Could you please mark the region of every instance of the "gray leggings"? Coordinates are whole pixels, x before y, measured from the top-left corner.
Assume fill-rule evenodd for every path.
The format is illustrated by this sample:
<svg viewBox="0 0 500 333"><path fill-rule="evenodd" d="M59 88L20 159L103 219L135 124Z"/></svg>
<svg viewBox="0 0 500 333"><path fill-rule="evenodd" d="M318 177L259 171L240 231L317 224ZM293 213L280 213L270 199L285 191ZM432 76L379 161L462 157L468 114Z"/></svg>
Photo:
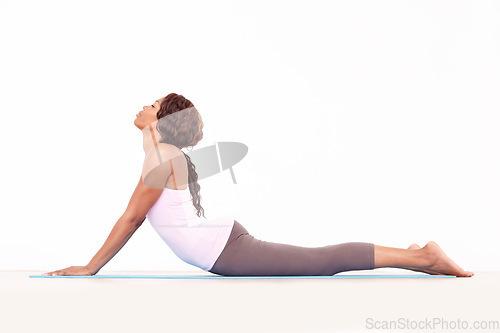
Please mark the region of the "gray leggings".
<svg viewBox="0 0 500 333"><path fill-rule="evenodd" d="M255 238L239 223L235 220L230 236L222 252L209 272L225 276L318 276L333 275L340 272L354 270L374 270L374 244L363 242L351 242L319 247L306 247L262 241Z"/></svg>

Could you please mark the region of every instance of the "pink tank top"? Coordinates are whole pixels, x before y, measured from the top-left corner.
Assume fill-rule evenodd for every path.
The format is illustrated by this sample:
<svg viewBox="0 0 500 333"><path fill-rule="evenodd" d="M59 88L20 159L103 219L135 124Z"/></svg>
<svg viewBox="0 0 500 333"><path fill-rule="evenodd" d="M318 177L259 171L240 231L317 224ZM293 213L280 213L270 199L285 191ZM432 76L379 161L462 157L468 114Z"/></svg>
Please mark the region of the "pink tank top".
<svg viewBox="0 0 500 333"><path fill-rule="evenodd" d="M230 235L234 223L234 219L228 216L207 219L196 215L196 209L193 205L190 192L189 187L183 190L176 190L165 187L162 193L158 199L148 212L147 217L150 223L163 240L176 255L182 260L187 263L207 271L211 269L224 248Z"/></svg>

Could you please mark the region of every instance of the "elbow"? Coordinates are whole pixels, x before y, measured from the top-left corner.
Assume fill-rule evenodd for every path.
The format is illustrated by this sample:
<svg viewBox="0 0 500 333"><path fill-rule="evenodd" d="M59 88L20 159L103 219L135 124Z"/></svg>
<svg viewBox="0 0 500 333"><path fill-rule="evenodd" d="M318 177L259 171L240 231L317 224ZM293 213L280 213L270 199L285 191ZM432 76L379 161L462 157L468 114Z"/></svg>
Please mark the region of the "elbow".
<svg viewBox="0 0 500 333"><path fill-rule="evenodd" d="M123 222L137 228L140 227L145 220L146 218L146 216L140 218L135 216L123 215L121 219Z"/></svg>
<svg viewBox="0 0 500 333"><path fill-rule="evenodd" d="M138 221L137 224L138 227L141 226L144 221L145 221L146 217L145 215L143 218L139 219L139 223Z"/></svg>

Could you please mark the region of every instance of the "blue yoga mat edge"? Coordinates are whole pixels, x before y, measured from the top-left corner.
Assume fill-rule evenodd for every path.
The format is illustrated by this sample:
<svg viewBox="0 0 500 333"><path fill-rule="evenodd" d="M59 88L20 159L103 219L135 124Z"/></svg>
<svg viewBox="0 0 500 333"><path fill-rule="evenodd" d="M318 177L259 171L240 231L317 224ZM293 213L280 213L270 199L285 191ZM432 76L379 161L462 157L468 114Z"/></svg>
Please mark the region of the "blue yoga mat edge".
<svg viewBox="0 0 500 333"><path fill-rule="evenodd" d="M389 278L454 278L457 276L441 275L420 275L412 274L390 275L376 275L372 274L368 275L343 275L321 276L234 276L202 275L180 275L176 276L174 275L170 276L166 275L116 275L100 274L102 275L84 276L53 276L33 275L29 275L30 278L88 278L92 279L101 278L135 279L332 279L346 279Z"/></svg>

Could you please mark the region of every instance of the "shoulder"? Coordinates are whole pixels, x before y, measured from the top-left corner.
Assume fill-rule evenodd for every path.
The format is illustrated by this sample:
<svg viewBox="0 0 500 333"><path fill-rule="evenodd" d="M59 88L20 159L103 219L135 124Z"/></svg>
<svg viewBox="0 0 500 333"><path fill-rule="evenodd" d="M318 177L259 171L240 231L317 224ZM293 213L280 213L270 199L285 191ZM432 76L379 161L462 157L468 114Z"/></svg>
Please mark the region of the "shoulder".
<svg viewBox="0 0 500 333"><path fill-rule="evenodd" d="M146 155L144 164L144 168L147 172L161 165L166 165L170 167L171 163L177 164L178 163L185 163L186 159L183 153L180 149L173 145L164 143L159 143L150 149Z"/></svg>
<svg viewBox="0 0 500 333"><path fill-rule="evenodd" d="M180 149L173 145L165 143L158 143L154 145L153 145L146 154L148 156L154 156L155 154L157 157L160 152L163 157L163 155L167 155L171 156L173 155L182 154L182 152Z"/></svg>
<svg viewBox="0 0 500 333"><path fill-rule="evenodd" d="M181 149L180 149L174 145L166 143L158 143L158 145L157 149L158 149L161 151L167 152L171 154L182 154L182 153Z"/></svg>
<svg viewBox="0 0 500 333"><path fill-rule="evenodd" d="M164 159L171 160L175 158L176 159L184 159L184 154L181 149L180 149L174 145L166 143L158 143L158 149L161 155Z"/></svg>

